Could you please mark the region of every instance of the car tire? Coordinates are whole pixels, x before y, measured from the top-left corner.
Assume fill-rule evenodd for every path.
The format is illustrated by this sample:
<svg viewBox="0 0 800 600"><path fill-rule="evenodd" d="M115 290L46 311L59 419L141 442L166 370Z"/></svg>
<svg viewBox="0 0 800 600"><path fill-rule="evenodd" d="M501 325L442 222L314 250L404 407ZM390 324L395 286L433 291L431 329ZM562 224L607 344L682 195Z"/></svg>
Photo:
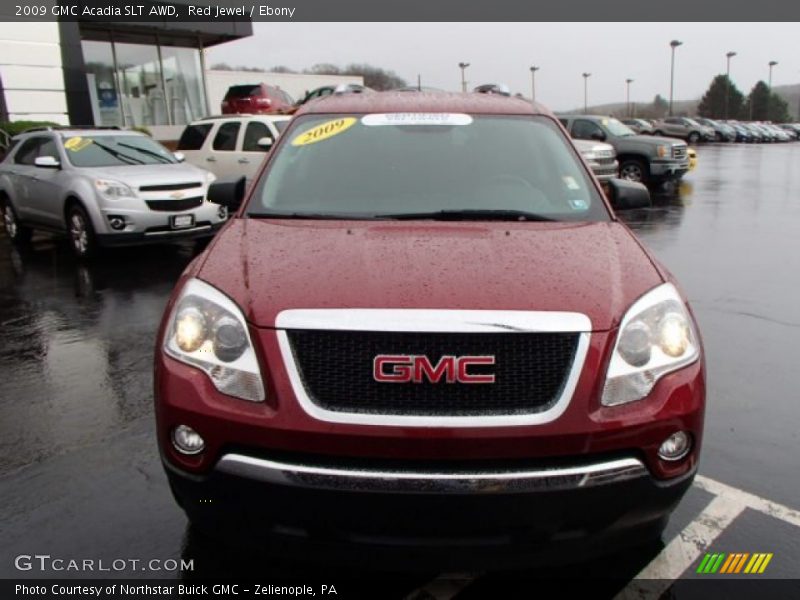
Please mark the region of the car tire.
<svg viewBox="0 0 800 600"><path fill-rule="evenodd" d="M691 132L688 136L687 140L689 144L696 144L700 141L701 137L701 135L697 132Z"/></svg>
<svg viewBox="0 0 800 600"><path fill-rule="evenodd" d="M717 132L715 132L715 141L719 143L726 141L723 137L721 133Z"/></svg>
<svg viewBox="0 0 800 600"><path fill-rule="evenodd" d="M71 249L76 257L80 259L87 259L91 258L95 255L97 243L93 226L90 218L83 207L78 204L74 204L67 210L67 227Z"/></svg>
<svg viewBox="0 0 800 600"><path fill-rule="evenodd" d="M647 184L649 180L649 169L646 163L639 159L630 158L621 161L619 169L619 178L640 183Z"/></svg>
<svg viewBox="0 0 800 600"><path fill-rule="evenodd" d="M654 137L655 136L664 136L663 132L659 130L657 130L653 132Z"/></svg>
<svg viewBox="0 0 800 600"><path fill-rule="evenodd" d="M33 230L29 227L20 224L18 217L12 205L9 201L3 201L2 207L4 230L6 234L13 243L19 245L23 245L27 244L31 241Z"/></svg>

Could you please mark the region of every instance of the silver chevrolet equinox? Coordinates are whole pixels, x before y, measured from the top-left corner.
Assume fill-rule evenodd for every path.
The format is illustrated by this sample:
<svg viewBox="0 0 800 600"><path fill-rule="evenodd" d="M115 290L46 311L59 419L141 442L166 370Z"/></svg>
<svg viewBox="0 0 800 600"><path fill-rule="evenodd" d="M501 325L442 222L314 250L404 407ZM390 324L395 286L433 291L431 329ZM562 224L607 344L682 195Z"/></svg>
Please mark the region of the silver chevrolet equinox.
<svg viewBox="0 0 800 600"><path fill-rule="evenodd" d="M29 242L33 228L68 233L72 249L78 257L84 258L93 255L99 246L128 245L212 236L228 218L225 208L206 200L207 187L216 177L210 172L182 162L183 156L172 153L146 135L133 131L114 129L59 129L44 128L27 131L15 137L8 154L0 165L0 200L6 233L15 243Z"/></svg>

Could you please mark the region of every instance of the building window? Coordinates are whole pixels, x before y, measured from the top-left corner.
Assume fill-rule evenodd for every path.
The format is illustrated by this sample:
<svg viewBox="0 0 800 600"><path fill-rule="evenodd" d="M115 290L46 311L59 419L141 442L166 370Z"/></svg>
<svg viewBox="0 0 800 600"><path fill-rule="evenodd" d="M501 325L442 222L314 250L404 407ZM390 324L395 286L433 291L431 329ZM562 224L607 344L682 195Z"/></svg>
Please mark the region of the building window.
<svg viewBox="0 0 800 600"><path fill-rule="evenodd" d="M169 106L174 124L186 124L208 115L205 103L204 83L199 50L192 48L161 46L162 65Z"/></svg>
<svg viewBox="0 0 800 600"><path fill-rule="evenodd" d="M98 126L123 126L111 43L99 41L82 41L82 47L86 71L86 75L94 122Z"/></svg>
<svg viewBox="0 0 800 600"><path fill-rule="evenodd" d="M127 126L170 125L167 101L163 84L157 45L121 43L115 42L117 80L119 85L122 112Z"/></svg>
<svg viewBox="0 0 800 600"><path fill-rule="evenodd" d="M184 125L207 114L200 51L196 48L159 46L154 39L152 44L131 43L116 41L83 40L82 45L95 124L103 126L123 126Z"/></svg>

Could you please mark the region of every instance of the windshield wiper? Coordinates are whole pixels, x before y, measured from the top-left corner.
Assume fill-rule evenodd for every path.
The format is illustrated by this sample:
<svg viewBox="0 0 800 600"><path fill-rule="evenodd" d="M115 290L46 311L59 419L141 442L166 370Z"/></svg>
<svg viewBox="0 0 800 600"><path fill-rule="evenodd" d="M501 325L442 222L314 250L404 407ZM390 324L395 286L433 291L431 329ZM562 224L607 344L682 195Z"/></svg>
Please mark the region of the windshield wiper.
<svg viewBox="0 0 800 600"><path fill-rule="evenodd" d="M132 149L144 154L151 156L165 163L171 164L173 161L162 155L156 152L125 143L119 142L116 144L123 147Z"/></svg>
<svg viewBox="0 0 800 600"><path fill-rule="evenodd" d="M556 221L553 218L538 214L520 210L498 209L450 209L437 211L412 213L381 214L375 215L375 218L381 218L401 220L444 220L449 221L472 220L478 221L485 220L510 221L532 221L543 222Z"/></svg>
<svg viewBox="0 0 800 600"><path fill-rule="evenodd" d="M297 212L265 211L259 212L250 212L245 215L251 218L280 219L297 219L320 220L368 220L375 219L376 215L368 213L319 213Z"/></svg>
<svg viewBox="0 0 800 600"><path fill-rule="evenodd" d="M145 164L144 162L136 158L124 153L121 153L110 147L106 145L93 140L93 144L115 157L124 161L128 161L128 164Z"/></svg>

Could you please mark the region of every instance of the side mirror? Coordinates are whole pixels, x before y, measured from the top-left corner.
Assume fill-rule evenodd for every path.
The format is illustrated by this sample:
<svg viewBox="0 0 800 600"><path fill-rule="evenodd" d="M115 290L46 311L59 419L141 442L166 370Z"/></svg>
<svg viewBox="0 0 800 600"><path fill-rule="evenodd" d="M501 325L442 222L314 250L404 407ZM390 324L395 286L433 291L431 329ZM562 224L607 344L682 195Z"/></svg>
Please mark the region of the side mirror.
<svg viewBox="0 0 800 600"><path fill-rule="evenodd" d="M181 152L174 152L173 155L176 160L180 163L184 162L186 159L185 154Z"/></svg>
<svg viewBox="0 0 800 600"><path fill-rule="evenodd" d="M651 207L651 200L648 188L641 183L615 178L608 181L609 195L609 199L614 210L624 210Z"/></svg>
<svg viewBox="0 0 800 600"><path fill-rule="evenodd" d="M263 137L257 140L257 146L261 149L268 151L274 143L273 139L269 137Z"/></svg>
<svg viewBox="0 0 800 600"><path fill-rule="evenodd" d="M50 156L43 156L35 158L34 163L36 167L52 169L59 169L61 165L60 161L54 157Z"/></svg>
<svg viewBox="0 0 800 600"><path fill-rule="evenodd" d="M209 186L207 194L207 201L227 207L229 213L234 213L239 209L245 196L246 184L246 177L241 177L235 180L217 181Z"/></svg>
<svg viewBox="0 0 800 600"><path fill-rule="evenodd" d="M590 136L591 140L601 141L605 141L607 136L604 132L600 131L594 131Z"/></svg>

